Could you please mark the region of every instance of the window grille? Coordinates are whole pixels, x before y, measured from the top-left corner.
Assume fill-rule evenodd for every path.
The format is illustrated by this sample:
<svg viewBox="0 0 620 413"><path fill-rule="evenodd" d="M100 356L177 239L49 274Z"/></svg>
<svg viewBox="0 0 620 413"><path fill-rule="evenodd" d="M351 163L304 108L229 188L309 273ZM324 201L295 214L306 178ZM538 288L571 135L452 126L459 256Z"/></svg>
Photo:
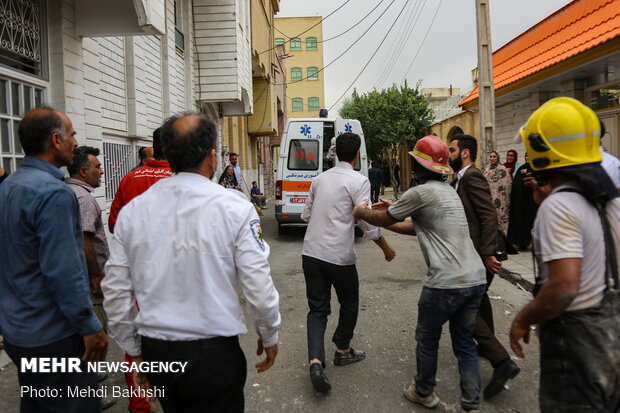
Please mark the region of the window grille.
<svg viewBox="0 0 620 413"><path fill-rule="evenodd" d="M44 28L44 16L45 2L41 0L0 0L0 63L15 69L38 76L42 75Z"/></svg>
<svg viewBox="0 0 620 413"><path fill-rule="evenodd" d="M112 201L119 186L120 180L137 165L137 148L130 144L107 142L103 142L104 169L106 201Z"/></svg>
<svg viewBox="0 0 620 413"><path fill-rule="evenodd" d="M303 111L303 99L301 98L293 98L292 101L292 111L294 112L299 111Z"/></svg>
<svg viewBox="0 0 620 413"><path fill-rule="evenodd" d="M318 69L317 67L308 67L307 70L307 80L319 80Z"/></svg>
<svg viewBox="0 0 620 413"><path fill-rule="evenodd" d="M294 81L301 81L302 79L302 69L298 67L293 67L291 70L291 80Z"/></svg>
<svg viewBox="0 0 620 413"><path fill-rule="evenodd" d="M306 50L317 50L317 38L315 37L310 37L306 38Z"/></svg>
<svg viewBox="0 0 620 413"><path fill-rule="evenodd" d="M318 111L319 109L319 98L317 97L312 97L308 98L308 110L313 111Z"/></svg>
<svg viewBox="0 0 620 413"><path fill-rule="evenodd" d="M0 78L0 141L1 165L8 173L14 172L21 163L24 153L17 133L20 122L25 113L34 108L42 105L44 89L10 79Z"/></svg>
<svg viewBox="0 0 620 413"><path fill-rule="evenodd" d="M300 51L301 49L301 39L299 38L292 38L290 41L290 50L293 51Z"/></svg>

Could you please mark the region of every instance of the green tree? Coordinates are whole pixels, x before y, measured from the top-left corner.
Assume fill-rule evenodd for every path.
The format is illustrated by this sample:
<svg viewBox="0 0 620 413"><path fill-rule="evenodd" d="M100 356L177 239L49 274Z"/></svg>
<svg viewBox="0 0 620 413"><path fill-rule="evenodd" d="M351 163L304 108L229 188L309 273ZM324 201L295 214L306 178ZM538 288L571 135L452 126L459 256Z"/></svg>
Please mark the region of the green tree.
<svg viewBox="0 0 620 413"><path fill-rule="evenodd" d="M371 159L387 161L392 172L402 151L409 148L421 137L424 130L430 125L433 118L433 112L429 105L429 100L419 92L419 85L411 89L406 82L401 86L394 85L380 91L375 90L360 95L354 90L352 97L346 100L339 111L341 117L360 120L364 132L368 154ZM392 186L396 188L396 180L392 173ZM397 189L394 196L398 196Z"/></svg>

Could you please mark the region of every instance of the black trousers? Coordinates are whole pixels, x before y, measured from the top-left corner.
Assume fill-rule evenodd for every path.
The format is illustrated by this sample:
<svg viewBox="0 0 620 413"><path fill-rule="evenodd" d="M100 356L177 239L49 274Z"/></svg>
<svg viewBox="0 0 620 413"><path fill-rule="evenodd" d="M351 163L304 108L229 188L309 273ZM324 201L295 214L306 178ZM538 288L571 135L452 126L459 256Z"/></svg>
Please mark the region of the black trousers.
<svg viewBox="0 0 620 413"><path fill-rule="evenodd" d="M329 263L312 257L302 256L302 263L306 284L306 290L309 308L307 319L308 360L319 359L325 366L325 359L324 338L328 317L331 313L330 303L331 295L331 287L333 284L340 305L339 320L338 325L333 335L332 340L338 349L345 350L349 348L356 324L359 310L359 281L355 265L341 266Z"/></svg>
<svg viewBox="0 0 620 413"><path fill-rule="evenodd" d="M490 300L488 296L488 290L493 280L494 275L487 272L487 286L480 304L480 309L477 315L474 336L478 344L478 354L482 357L487 358L493 367L510 358L509 353L497 339L494 332L494 323L493 312Z"/></svg>
<svg viewBox="0 0 620 413"><path fill-rule="evenodd" d="M83 362L81 366L82 373L38 373L21 371L21 359L52 357L59 358L82 358L85 349L82 336L75 335L68 338L43 346L30 348L13 345L5 340L5 349L13 362L17 365L21 396L20 413L67 413L100 412L100 403L98 397L71 397L67 389L88 389L93 394L98 388L97 373L87 373L86 367ZM48 387L51 391L45 392Z"/></svg>
<svg viewBox="0 0 620 413"><path fill-rule="evenodd" d="M190 341L165 341L142 337L142 356L145 361L183 361L188 362L183 373L152 373L146 374L152 387L162 390L164 394L159 400L165 413L228 412L235 413L244 411L244 394L243 389L247 374L246 359L236 336Z"/></svg>

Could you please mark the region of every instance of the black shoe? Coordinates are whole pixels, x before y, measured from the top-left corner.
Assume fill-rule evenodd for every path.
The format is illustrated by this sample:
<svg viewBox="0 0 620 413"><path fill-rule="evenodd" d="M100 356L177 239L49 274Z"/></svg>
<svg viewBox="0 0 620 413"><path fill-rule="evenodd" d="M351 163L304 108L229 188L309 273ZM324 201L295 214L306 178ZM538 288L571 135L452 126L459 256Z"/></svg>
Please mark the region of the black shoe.
<svg viewBox="0 0 620 413"><path fill-rule="evenodd" d="M331 389L331 385L328 379L325 375L321 363L312 363L310 366L310 379L314 388L316 392L327 393Z"/></svg>
<svg viewBox="0 0 620 413"><path fill-rule="evenodd" d="M337 351L335 352L335 356L333 361L335 366L343 366L355 363L361 361L365 359L365 353L361 351L357 351L351 348L349 352L345 353L341 353Z"/></svg>
<svg viewBox="0 0 620 413"><path fill-rule="evenodd" d="M109 397L101 397L100 400L100 406L101 410L105 410L111 407L116 403L116 399Z"/></svg>
<svg viewBox="0 0 620 413"><path fill-rule="evenodd" d="M489 383L484 390L484 398L488 400L501 392L504 388L505 383L510 379L512 379L518 375L520 371L520 369L514 361L510 359L508 359L498 365L494 370L493 375Z"/></svg>

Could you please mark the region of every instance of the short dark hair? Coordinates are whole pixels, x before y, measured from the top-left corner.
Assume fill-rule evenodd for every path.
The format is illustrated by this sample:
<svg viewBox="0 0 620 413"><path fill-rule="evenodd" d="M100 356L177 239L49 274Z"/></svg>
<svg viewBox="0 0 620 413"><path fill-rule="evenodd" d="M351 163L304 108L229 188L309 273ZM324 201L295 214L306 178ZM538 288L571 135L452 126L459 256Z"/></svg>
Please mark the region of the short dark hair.
<svg viewBox="0 0 620 413"><path fill-rule="evenodd" d="M197 116L197 121L188 128L175 127L175 122L183 118L179 116L175 116L168 119L165 123L161 132L161 138L164 154L169 163L172 170L174 173L189 171L197 169L204 160L216 146L217 136L217 128L214 122L206 116L202 114L194 114L186 116Z"/></svg>
<svg viewBox="0 0 620 413"><path fill-rule="evenodd" d="M26 155L34 156L43 154L48 149L51 136L55 133L60 133L63 137L66 133L66 126L58 111L49 107L39 107L28 112L21 121L18 128L18 134L21 145Z"/></svg>
<svg viewBox="0 0 620 413"><path fill-rule="evenodd" d="M87 155L99 156L100 152L98 148L87 146L80 146L74 149L74 156L72 164L67 167L68 172L71 177L78 175L81 167L87 168L91 165Z"/></svg>
<svg viewBox="0 0 620 413"><path fill-rule="evenodd" d="M147 147L140 147L138 151L138 155L140 160L143 160L146 156L146 155L145 151Z"/></svg>
<svg viewBox="0 0 620 413"><path fill-rule="evenodd" d="M468 149L470 153L470 157L471 161L475 162L477 157L477 142L476 138L470 135L458 134L451 137L451 142L457 139L457 145L460 151L465 150L463 149Z"/></svg>
<svg viewBox="0 0 620 413"><path fill-rule="evenodd" d="M163 148L162 143L162 130L163 126L156 129L153 133L153 158L157 160L165 160L166 158Z"/></svg>
<svg viewBox="0 0 620 413"><path fill-rule="evenodd" d="M256 181L252 181L252 185L258 182L256 182Z"/></svg>
<svg viewBox="0 0 620 413"><path fill-rule="evenodd" d="M350 162L354 160L359 150L361 145L361 141L360 136L354 133L349 132L341 134L337 137L336 142L336 154L339 161Z"/></svg>
<svg viewBox="0 0 620 413"><path fill-rule="evenodd" d="M229 152L229 157L232 156L237 156L238 158L238 154L233 152Z"/></svg>

